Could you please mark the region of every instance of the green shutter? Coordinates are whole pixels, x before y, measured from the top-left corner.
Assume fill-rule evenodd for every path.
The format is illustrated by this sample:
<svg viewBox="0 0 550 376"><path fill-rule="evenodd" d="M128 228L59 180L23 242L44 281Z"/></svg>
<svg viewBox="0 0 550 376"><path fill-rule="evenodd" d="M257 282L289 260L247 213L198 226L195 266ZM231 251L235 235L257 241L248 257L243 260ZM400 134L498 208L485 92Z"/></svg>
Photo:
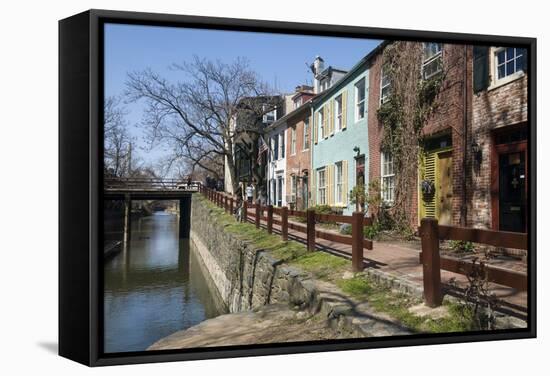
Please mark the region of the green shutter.
<svg viewBox="0 0 550 376"><path fill-rule="evenodd" d="M488 87L489 77L489 47L483 46L473 46L473 88L474 94L484 90Z"/></svg>

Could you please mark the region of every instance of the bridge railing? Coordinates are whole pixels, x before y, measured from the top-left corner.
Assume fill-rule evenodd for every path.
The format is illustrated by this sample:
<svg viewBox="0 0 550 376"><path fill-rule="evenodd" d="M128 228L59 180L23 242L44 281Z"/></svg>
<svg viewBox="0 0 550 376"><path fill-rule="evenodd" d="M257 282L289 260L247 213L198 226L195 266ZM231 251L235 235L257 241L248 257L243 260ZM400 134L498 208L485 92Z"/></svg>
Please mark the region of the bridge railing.
<svg viewBox="0 0 550 376"><path fill-rule="evenodd" d="M152 178L104 178L104 190L134 190L138 191L142 190L149 191L168 191L173 190L200 191L201 183L197 181L193 181L189 183L187 181L178 179Z"/></svg>

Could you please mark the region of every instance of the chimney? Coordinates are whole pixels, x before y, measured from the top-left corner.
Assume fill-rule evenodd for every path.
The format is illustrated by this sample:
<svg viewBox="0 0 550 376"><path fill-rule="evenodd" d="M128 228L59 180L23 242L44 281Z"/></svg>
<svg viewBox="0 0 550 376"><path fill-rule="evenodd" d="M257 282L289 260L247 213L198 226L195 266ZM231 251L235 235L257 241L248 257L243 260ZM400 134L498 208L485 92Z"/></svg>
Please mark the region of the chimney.
<svg viewBox="0 0 550 376"><path fill-rule="evenodd" d="M319 94L320 90L320 82L318 78L319 74L324 70L324 60L318 55L317 55L314 61L313 66L313 70L312 68L314 78L313 83L314 81L314 92Z"/></svg>

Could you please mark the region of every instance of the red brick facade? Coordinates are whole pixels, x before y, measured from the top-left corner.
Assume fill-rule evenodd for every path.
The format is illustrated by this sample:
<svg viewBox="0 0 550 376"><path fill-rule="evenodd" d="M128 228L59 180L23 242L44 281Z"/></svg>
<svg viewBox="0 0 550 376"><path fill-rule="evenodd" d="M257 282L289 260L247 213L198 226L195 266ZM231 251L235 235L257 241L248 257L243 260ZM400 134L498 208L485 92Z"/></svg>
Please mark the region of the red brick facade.
<svg viewBox="0 0 550 376"><path fill-rule="evenodd" d="M488 89L472 95L471 141L480 147L480 163L475 163L471 166L469 183L468 224L474 227L485 228L496 228L496 223L494 218L497 214L492 188L495 184L495 167L495 136L498 132L508 130L514 131L522 127L527 128L527 75L520 75L514 80L500 86L496 86L491 81Z"/></svg>
<svg viewBox="0 0 550 376"><path fill-rule="evenodd" d="M286 194L290 199L293 195L292 188L293 176L295 180L295 185L294 206L300 210L307 208L309 197L309 189L311 185L309 181L311 158L310 160L311 144L311 131L310 108L309 104L305 104L296 114L288 119L286 154L286 161L287 165L286 170ZM308 148L304 148L304 125L307 118L309 121L309 134L308 141L310 145ZM295 131L296 139L295 152L291 151L292 145L291 137L293 128ZM286 200L290 204L293 200Z"/></svg>
<svg viewBox="0 0 550 376"><path fill-rule="evenodd" d="M424 134L427 139L447 134L452 138L453 178L452 220L453 224L461 224L461 219L463 168L463 133L465 116L463 103L464 99L464 54L472 55L470 49L459 45L444 44L442 53L443 67L447 74L446 79L442 85L442 89L436 101L439 105L438 109L425 125ZM379 53L373 60L370 70L369 107L368 117L369 129L369 181L381 180L381 155L380 150L383 130L376 114L380 105L380 84L382 60L382 53ZM411 187L411 213L413 213L411 226L415 227L418 223L418 186ZM468 58L467 74L471 76L471 59Z"/></svg>
<svg viewBox="0 0 550 376"><path fill-rule="evenodd" d="M424 127L424 135L428 143L440 137L450 139L452 144L452 224L484 228L494 228L495 204L495 169L499 169L495 162L495 135L499 130L525 127L527 119L527 75L520 75L515 79L498 87L490 81L488 89L474 95L473 90L473 46L444 44L442 48L443 69L446 73L446 78L442 85L442 89L436 100L439 107ZM381 52L371 59L368 117L369 137L369 181L379 181L381 177L381 154L380 150L383 130L377 116L380 103L380 89L381 69L383 57ZM414 228L419 222L419 184L411 188L413 220L411 224ZM495 71L491 61L489 71Z"/></svg>

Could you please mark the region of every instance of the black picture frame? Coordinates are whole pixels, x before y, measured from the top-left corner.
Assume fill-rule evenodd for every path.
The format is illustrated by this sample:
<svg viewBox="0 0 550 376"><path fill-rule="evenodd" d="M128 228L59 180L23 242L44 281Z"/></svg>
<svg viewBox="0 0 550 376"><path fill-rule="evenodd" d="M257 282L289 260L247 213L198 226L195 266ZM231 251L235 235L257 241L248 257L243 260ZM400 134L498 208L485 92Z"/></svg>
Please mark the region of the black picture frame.
<svg viewBox="0 0 550 376"><path fill-rule="evenodd" d="M59 355L90 366L251 356L436 344L528 338L536 337L536 78L537 44L534 38L375 28L351 26L222 18L100 10L90 10L59 21L59 272ZM358 38L394 39L422 41L426 40L453 43L474 43L479 45L524 46L529 52L528 98L529 142L528 146L529 190L528 205L529 209L528 312L528 325L526 329L410 336L312 342L301 342L273 345L260 345L111 354L102 353L101 292L101 254L98 249L101 242L102 162L102 141L103 59L103 27L104 23L116 23L213 29Z"/></svg>

